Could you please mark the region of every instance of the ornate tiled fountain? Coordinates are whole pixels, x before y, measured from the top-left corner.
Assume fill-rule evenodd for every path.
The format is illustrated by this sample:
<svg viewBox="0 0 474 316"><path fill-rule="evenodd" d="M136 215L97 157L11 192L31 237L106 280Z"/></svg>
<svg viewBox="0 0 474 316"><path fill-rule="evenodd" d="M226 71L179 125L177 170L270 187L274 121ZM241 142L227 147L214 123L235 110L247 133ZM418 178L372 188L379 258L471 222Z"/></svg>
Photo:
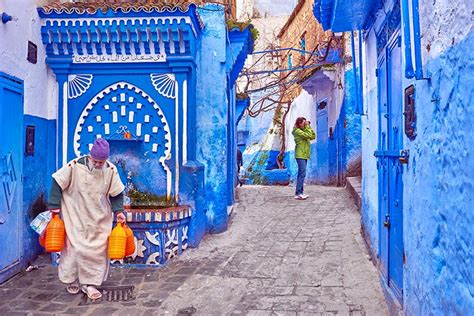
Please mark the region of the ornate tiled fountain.
<svg viewBox="0 0 474 316"><path fill-rule="evenodd" d="M202 166L195 161L196 144L195 127L196 122L195 103L196 77L196 42L199 38L203 27L195 6L189 5L171 7L163 5L144 6L134 5L106 5L102 7L85 4L81 6L64 3L40 8L39 13L42 19L42 37L47 53L47 65L55 72L58 83L58 161L63 164L71 159L88 153L91 145L96 137L106 138L111 144L111 161L117 166L122 180L126 185L125 211L129 225L134 230L136 239L136 252L120 263L139 265L161 265L187 248L189 226L193 212L198 206L203 187L204 175Z"/></svg>

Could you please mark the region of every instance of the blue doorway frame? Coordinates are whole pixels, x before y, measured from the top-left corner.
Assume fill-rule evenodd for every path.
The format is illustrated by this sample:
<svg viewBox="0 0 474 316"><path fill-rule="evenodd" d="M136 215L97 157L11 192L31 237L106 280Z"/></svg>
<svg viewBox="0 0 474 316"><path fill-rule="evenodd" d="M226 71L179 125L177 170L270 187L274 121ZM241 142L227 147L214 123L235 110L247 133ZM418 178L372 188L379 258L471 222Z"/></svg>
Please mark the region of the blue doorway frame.
<svg viewBox="0 0 474 316"><path fill-rule="evenodd" d="M0 247L1 251L0 260L0 284L20 271L21 267L22 231L22 212L23 188L22 184L23 166L23 93L24 89L23 81L19 79L0 72L0 132L3 136L0 145Z"/></svg>

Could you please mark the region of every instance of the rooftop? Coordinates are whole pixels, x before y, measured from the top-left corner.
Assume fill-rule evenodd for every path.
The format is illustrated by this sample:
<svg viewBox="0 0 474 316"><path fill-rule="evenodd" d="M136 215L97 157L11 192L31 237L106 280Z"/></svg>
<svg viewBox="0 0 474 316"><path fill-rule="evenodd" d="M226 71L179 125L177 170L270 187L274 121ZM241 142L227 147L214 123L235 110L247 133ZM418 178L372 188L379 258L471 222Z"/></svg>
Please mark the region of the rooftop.
<svg viewBox="0 0 474 316"><path fill-rule="evenodd" d="M178 10L186 12L192 4L198 6L206 2L202 0L147 0L140 2L127 2L105 1L95 1L67 2L63 3L59 1L55 1L46 5L39 7L39 10L47 14L53 13L62 14L60 13L72 14L74 13L79 14L89 13L87 14L94 14L100 11L105 14L107 11L127 13L132 12L145 12L149 13L154 12L174 12Z"/></svg>

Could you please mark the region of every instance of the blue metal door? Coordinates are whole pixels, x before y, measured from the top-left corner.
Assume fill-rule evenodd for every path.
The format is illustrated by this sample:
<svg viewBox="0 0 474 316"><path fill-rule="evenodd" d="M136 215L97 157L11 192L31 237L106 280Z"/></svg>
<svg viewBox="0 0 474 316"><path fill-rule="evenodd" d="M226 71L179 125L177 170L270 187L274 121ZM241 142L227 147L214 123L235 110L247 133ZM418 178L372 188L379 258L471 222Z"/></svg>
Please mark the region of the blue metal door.
<svg viewBox="0 0 474 316"><path fill-rule="evenodd" d="M398 298L402 300L404 250L403 249L403 187L402 178L403 166L399 159L403 149L402 126L402 88L400 36L397 34L387 46L379 60L378 77L379 99L379 147L375 154L378 158L377 163L379 174L379 199L380 239L379 252L380 256L382 273L388 284Z"/></svg>
<svg viewBox="0 0 474 316"><path fill-rule="evenodd" d="M318 102L317 109L317 141L316 145L317 151L317 163L318 181L324 182L329 179L329 168L328 145L328 121L327 100Z"/></svg>
<svg viewBox="0 0 474 316"><path fill-rule="evenodd" d="M23 112L23 82L0 72L0 135L2 135L2 140L0 143L0 247L1 251L0 260L0 284L20 270L20 248L21 232L20 225L22 197L22 142Z"/></svg>

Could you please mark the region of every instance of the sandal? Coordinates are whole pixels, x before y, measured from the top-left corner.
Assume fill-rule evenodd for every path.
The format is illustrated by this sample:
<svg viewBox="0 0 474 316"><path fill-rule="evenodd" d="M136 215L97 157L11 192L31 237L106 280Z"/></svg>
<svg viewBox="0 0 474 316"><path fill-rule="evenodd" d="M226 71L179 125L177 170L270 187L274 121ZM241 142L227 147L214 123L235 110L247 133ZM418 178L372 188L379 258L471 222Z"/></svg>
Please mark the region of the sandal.
<svg viewBox="0 0 474 316"><path fill-rule="evenodd" d="M80 289L80 287L78 281L74 281L76 282L73 282L68 285L67 284L66 290L69 294L74 295L79 293Z"/></svg>
<svg viewBox="0 0 474 316"><path fill-rule="evenodd" d="M102 297L102 293L94 286L88 285L83 285L81 288L82 292L86 294L87 295L89 299L94 300L100 299Z"/></svg>

